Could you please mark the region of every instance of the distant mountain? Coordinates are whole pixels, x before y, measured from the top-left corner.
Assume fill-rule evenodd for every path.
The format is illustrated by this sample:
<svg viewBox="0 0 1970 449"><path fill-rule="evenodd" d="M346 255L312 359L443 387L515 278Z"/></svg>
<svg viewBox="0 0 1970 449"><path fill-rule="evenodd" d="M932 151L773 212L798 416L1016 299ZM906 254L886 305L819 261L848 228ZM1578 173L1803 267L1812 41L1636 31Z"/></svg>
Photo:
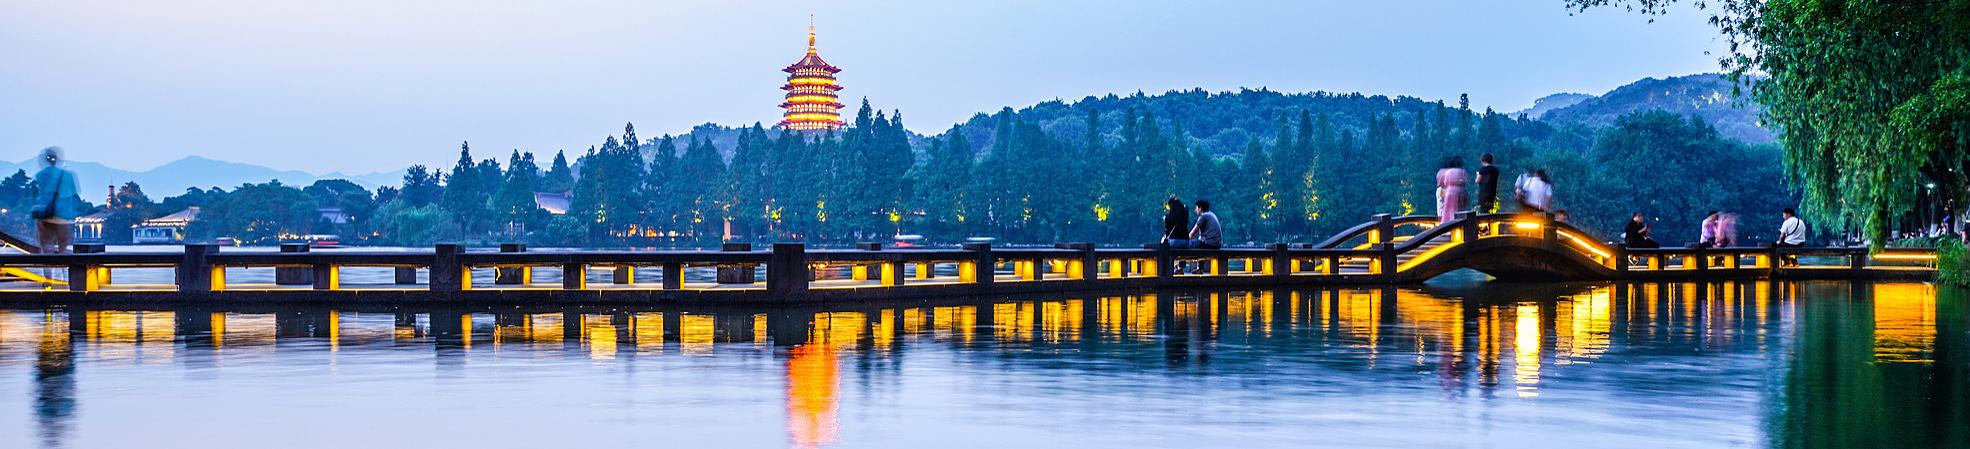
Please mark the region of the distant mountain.
<svg viewBox="0 0 1970 449"><path fill-rule="evenodd" d="M1759 115L1762 108L1746 96L1733 95L1733 82L1721 74L1698 74L1663 79L1647 78L1618 88L1599 96L1580 100L1570 105L1552 108L1540 114L1527 116L1554 123L1580 123L1595 127L1611 125L1618 117L1632 112L1659 109L1682 115L1695 114L1714 126L1724 136L1749 143L1769 143L1776 140L1771 130L1760 126ZM1534 110L1539 109L1539 103L1535 103Z"/></svg>
<svg viewBox="0 0 1970 449"><path fill-rule="evenodd" d="M216 160L195 156L189 156L148 170L132 171L106 166L97 162L71 161L64 165L76 173L84 197L95 198L98 194L107 196L107 187L135 180L153 200L176 195L192 187L206 188L217 187L231 189L245 183L256 183L278 180L285 184L304 186L320 179L346 179L371 188L398 185L404 172L399 170L353 175L334 173L317 175L295 170L280 170L257 165ZM0 162L0 177L17 170L24 170L31 174L39 169L37 161L30 159L15 163Z"/></svg>
<svg viewBox="0 0 1970 449"><path fill-rule="evenodd" d="M1538 118L1552 110L1572 106L1586 100L1595 98L1595 96L1581 93L1557 93L1536 99L1532 107L1509 115L1517 116L1522 115L1527 117Z"/></svg>

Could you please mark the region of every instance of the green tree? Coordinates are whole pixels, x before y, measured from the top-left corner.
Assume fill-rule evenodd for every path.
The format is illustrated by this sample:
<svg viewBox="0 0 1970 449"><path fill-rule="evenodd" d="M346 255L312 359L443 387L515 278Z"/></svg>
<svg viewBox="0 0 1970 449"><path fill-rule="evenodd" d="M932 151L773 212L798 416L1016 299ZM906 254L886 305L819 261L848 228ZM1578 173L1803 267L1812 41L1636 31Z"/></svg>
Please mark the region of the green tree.
<svg viewBox="0 0 1970 449"><path fill-rule="evenodd" d="M1965 78L1970 72L1970 0L1885 2L1848 0L1717 0L1696 3L1711 10L1711 20L1728 40L1729 50L1719 62L1742 81L1757 73L1770 78L1755 83L1751 96L1765 107L1764 121L1782 131L1779 140L1784 151L1788 176L1802 187L1806 215L1836 227L1860 227L1875 245L1884 243L1895 218L1913 209L1918 198L1935 184L1933 195L1959 218L1964 210L1965 171L1969 169L1970 101L1964 101ZM1567 0L1567 6L1581 9L1616 4L1651 15L1667 13L1676 0Z"/></svg>
<svg viewBox="0 0 1970 449"><path fill-rule="evenodd" d="M537 228L546 217L546 212L539 207L534 197L539 176L538 169L530 153L523 155L516 150L509 158L508 170L501 186L492 199L491 212L496 219L510 235Z"/></svg>
<svg viewBox="0 0 1970 449"><path fill-rule="evenodd" d="M557 150L554 158L542 181L541 189L547 192L567 192L571 190L573 185L573 173L563 151Z"/></svg>
<svg viewBox="0 0 1970 449"><path fill-rule="evenodd" d="M472 158L469 148L469 143L462 143L459 158L446 180L439 206L449 214L460 221L460 227L468 233L473 233L484 229L483 225L487 220L488 213L487 206L490 196L486 181L481 178L486 173Z"/></svg>

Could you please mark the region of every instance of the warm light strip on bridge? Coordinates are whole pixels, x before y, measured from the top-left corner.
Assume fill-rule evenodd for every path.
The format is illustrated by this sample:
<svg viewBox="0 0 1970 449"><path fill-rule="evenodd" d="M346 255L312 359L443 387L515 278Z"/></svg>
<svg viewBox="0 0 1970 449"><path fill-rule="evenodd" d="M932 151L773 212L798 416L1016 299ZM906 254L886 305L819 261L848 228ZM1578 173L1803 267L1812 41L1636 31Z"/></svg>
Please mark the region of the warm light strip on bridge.
<svg viewBox="0 0 1970 449"><path fill-rule="evenodd" d="M1445 243L1425 251L1413 258L1397 267L1396 272L1407 271L1446 251L1451 248L1462 245L1459 243Z"/></svg>
<svg viewBox="0 0 1970 449"><path fill-rule="evenodd" d="M1612 254L1600 249L1592 243L1570 232L1563 230L1559 230L1558 233L1561 237L1570 241L1576 246L1604 259L1612 259Z"/></svg>
<svg viewBox="0 0 1970 449"><path fill-rule="evenodd" d="M1937 255L1931 254L1905 253L1882 253L1872 257L1878 260L1935 260Z"/></svg>

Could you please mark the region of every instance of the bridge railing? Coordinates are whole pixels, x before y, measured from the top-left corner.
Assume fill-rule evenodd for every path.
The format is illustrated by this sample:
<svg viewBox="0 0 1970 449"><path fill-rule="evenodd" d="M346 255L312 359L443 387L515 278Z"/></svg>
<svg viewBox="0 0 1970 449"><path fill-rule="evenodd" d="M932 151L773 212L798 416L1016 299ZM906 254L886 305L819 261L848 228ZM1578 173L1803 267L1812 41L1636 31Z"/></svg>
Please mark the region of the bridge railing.
<svg viewBox="0 0 1970 449"><path fill-rule="evenodd" d="M1440 225L1431 218L1382 216L1357 238L1373 233L1374 244L1324 247L1278 243L1256 248L1193 249L1145 248L1098 248L1088 243L1063 243L1053 247L996 248L988 243L941 249L897 249L869 243L854 249L808 250L801 244L774 244L769 251L738 243L713 251L541 251L505 244L495 252L442 243L428 250L398 251L251 252L222 250L215 245L185 245L182 252L0 255L0 273L39 268L62 274L36 288L0 288L4 291L140 291L159 292L405 290L439 292L525 290L734 291L796 296L807 293L907 287L952 288L981 292L1001 283L1015 290L1071 285L1077 288L1120 286L1253 285L1275 282L1385 283L1410 281L1448 266L1422 267L1451 252L1509 245L1537 245L1596 268L1608 278L1701 278L1709 273L1744 275L1854 276L1897 271L1934 272L1934 251L1904 247L1871 254L1864 248L1692 248L1628 249L1596 241L1589 233L1541 215L1465 215ZM392 282L344 285L341 269L380 266L397 271ZM170 270L170 283L118 282L112 272L131 269ZM228 270L276 269L274 284L228 280ZM559 285L537 283L535 270L560 272ZM638 270L660 269L659 282L638 282ZM1394 233L1399 223L1417 232Z"/></svg>
<svg viewBox="0 0 1970 449"><path fill-rule="evenodd" d="M1344 230L1325 240L1305 247L1316 249L1331 249L1338 248L1367 249L1375 245L1386 243L1400 243L1414 238L1439 224L1439 217L1432 215L1418 215L1396 216L1389 214L1378 214L1371 217L1370 221Z"/></svg>

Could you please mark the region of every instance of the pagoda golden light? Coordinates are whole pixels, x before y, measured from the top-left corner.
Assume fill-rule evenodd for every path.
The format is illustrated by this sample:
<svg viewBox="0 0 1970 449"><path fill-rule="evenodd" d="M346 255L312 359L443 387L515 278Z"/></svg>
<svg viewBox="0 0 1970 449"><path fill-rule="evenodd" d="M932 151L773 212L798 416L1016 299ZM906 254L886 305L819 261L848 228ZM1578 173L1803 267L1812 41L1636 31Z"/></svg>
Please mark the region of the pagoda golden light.
<svg viewBox="0 0 1970 449"><path fill-rule="evenodd" d="M784 102L779 105L785 110L783 120L777 124L786 129L803 131L836 129L844 125L839 112L842 107L837 92L843 88L838 84L834 75L841 70L829 64L820 57L815 46L815 35L811 23L806 55L794 64L782 69L789 74L787 83L780 88L787 92Z"/></svg>

